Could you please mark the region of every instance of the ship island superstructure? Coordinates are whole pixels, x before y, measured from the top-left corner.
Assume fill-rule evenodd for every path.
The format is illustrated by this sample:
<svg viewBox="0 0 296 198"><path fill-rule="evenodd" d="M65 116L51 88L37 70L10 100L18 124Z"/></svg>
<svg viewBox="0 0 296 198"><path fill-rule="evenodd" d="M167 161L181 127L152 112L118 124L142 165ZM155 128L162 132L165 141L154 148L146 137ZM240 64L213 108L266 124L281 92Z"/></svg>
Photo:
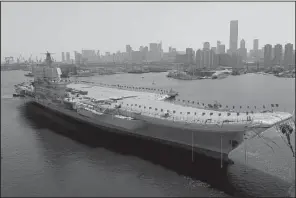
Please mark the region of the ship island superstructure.
<svg viewBox="0 0 296 198"><path fill-rule="evenodd" d="M127 85L115 85L97 84L90 82L79 82L62 79L60 67L52 64L50 53L46 53L45 65L33 67L34 81L31 85L19 85L15 87L18 94L21 91L32 100L42 106L55 112L109 131L129 135L133 135L166 143L189 149L195 152L219 159L228 160L228 154L246 139L256 135L278 124L285 124L291 126L290 121L293 115L283 112L274 112L238 113L230 111L218 109L208 109L179 104L172 102L178 93L172 90L158 93L153 92L150 88L126 86Z"/></svg>

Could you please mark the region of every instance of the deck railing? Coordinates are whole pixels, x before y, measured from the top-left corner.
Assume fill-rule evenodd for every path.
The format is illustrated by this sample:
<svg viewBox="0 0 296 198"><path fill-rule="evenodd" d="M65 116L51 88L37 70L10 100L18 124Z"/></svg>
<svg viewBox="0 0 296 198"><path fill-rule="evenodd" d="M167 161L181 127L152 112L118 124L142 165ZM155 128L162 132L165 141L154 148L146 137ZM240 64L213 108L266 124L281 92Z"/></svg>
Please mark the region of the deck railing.
<svg viewBox="0 0 296 198"><path fill-rule="evenodd" d="M169 100L167 101L173 104L180 104L184 106L192 107L200 109L210 110L222 112L227 112L244 113L251 114L259 112L263 113L266 112L271 112L278 111L279 109L279 104L268 104L270 105L265 104L257 106L245 105L222 105L217 102L213 104L209 104L201 101L188 100L177 97L175 99ZM166 94L170 92L170 90L160 88L142 87L138 87L126 85L113 84L99 83L90 82L82 81L76 81L76 83L86 83L99 86L127 90L135 91L140 92L149 92L157 94L161 94L159 96ZM155 97L158 98L158 96Z"/></svg>

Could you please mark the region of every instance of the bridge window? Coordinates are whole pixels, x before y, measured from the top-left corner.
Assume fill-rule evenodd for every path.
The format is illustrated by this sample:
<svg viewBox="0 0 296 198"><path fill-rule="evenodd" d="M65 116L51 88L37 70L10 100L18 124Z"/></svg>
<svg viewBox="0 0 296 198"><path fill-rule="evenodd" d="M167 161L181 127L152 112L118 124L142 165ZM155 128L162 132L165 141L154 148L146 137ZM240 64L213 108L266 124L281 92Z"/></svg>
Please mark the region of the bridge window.
<svg viewBox="0 0 296 198"><path fill-rule="evenodd" d="M237 113L237 117L238 116L241 114Z"/></svg>
<svg viewBox="0 0 296 198"><path fill-rule="evenodd" d="M211 115L213 115L212 111L210 114Z"/></svg>
<svg viewBox="0 0 296 198"><path fill-rule="evenodd" d="M191 112L187 112L187 115L191 114L189 113Z"/></svg>
<svg viewBox="0 0 296 198"><path fill-rule="evenodd" d="M175 109L174 111L173 109L173 113L176 113Z"/></svg>
<svg viewBox="0 0 296 198"><path fill-rule="evenodd" d="M206 114L203 112L202 115L203 116Z"/></svg>
<svg viewBox="0 0 296 198"><path fill-rule="evenodd" d="M134 105L137 106L137 104Z"/></svg>
<svg viewBox="0 0 296 198"><path fill-rule="evenodd" d="M154 109L157 111L157 108Z"/></svg>
<svg viewBox="0 0 296 198"><path fill-rule="evenodd" d="M161 109L161 112L163 112L163 109Z"/></svg>
<svg viewBox="0 0 296 198"><path fill-rule="evenodd" d="M144 109L146 109L146 106L144 106Z"/></svg>
<svg viewBox="0 0 296 198"><path fill-rule="evenodd" d="M182 112L179 113L182 114Z"/></svg>
<svg viewBox="0 0 296 198"><path fill-rule="evenodd" d="M220 116L221 116L221 113L217 114Z"/></svg>
<svg viewBox="0 0 296 198"><path fill-rule="evenodd" d="M227 113L228 116L232 115L230 114L232 113Z"/></svg>
<svg viewBox="0 0 296 198"><path fill-rule="evenodd" d="M141 108L141 105L139 105L139 108Z"/></svg>
<svg viewBox="0 0 296 198"><path fill-rule="evenodd" d="M149 109L152 109L152 107L149 107Z"/></svg>
<svg viewBox="0 0 296 198"><path fill-rule="evenodd" d="M193 114L196 115L196 112Z"/></svg>

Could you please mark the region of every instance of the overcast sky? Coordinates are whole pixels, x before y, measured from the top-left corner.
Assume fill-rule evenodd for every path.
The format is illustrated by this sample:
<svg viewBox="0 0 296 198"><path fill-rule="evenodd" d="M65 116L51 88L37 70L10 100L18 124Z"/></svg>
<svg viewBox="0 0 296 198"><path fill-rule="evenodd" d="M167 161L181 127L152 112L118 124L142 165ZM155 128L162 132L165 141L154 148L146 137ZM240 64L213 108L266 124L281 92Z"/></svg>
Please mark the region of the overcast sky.
<svg viewBox="0 0 296 198"><path fill-rule="evenodd" d="M6 56L17 56L21 54L28 58L32 52L34 58L47 50L57 53L55 57L59 60L61 51L71 51L85 49L94 49L107 52L125 51L125 45L130 44L135 51L142 45L148 45L148 43L162 41L164 51L168 51L169 46L176 47L178 51L184 51L186 47L191 47L195 50L202 47L203 42L207 41L215 46L218 39L228 48L229 42L229 26L231 20L238 20L239 26L239 39L245 39L247 48L253 48L253 39L258 38L260 49L265 43L278 44L295 43L295 4L291 2L246 2L242 3L237 2L189 3L174 2L164 3L94 3L70 2L66 3L50 2L21 2L15 3L1 2L1 60Z"/></svg>

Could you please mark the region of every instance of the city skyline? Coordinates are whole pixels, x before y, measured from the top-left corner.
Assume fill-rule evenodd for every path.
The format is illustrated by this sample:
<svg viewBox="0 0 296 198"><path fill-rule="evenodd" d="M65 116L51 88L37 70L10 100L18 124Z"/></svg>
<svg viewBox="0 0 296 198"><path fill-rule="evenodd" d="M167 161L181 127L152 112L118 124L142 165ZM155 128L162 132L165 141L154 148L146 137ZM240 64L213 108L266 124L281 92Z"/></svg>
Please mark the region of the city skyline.
<svg viewBox="0 0 296 198"><path fill-rule="evenodd" d="M75 3L4 3L1 8L2 16L1 49L2 53L1 60L6 56L19 56L19 54L27 58L33 53L33 58L46 50L54 52L57 59L61 59L61 52L69 52L73 54L74 50L89 49L99 50L103 53L108 52L125 51L126 45L130 45L134 50L138 50L141 46L147 46L151 43L157 43L161 41L165 52L170 46L184 52L186 48L201 49L204 42L210 42L211 47L217 47L217 41L221 41L229 50L230 21L238 20L238 49L240 40L244 39L247 50L253 49L253 39L259 39L259 50L266 44L274 45L278 44L295 43L295 18L290 16L295 15L295 7L288 3L270 3L250 3L217 3L131 3ZM89 7L89 11L85 14L80 11ZM33 17L21 14L31 12ZM264 6L264 16L259 16ZM105 19L103 21L95 20L96 17ZM232 8L232 14L226 12ZM133 10L133 15L129 16ZM121 23L125 20L126 24ZM104 12L98 15L100 11ZM23 7L27 6L28 10Z"/></svg>

